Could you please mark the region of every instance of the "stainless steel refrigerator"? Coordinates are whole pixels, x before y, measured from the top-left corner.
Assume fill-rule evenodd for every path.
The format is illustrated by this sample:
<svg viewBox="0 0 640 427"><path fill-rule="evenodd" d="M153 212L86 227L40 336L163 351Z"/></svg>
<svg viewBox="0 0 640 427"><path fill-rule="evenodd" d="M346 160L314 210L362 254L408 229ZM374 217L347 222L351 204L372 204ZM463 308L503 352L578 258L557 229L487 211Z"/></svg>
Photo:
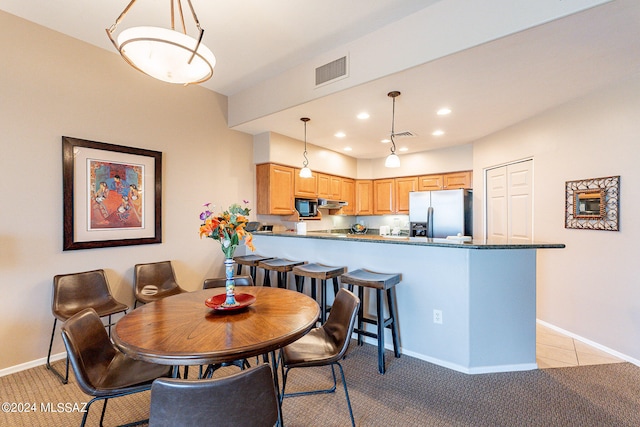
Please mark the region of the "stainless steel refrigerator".
<svg viewBox="0 0 640 427"><path fill-rule="evenodd" d="M464 236L472 236L472 194L471 190L458 189L454 190L422 191L409 193L409 208L410 236L423 236L437 238L444 238L460 234Z"/></svg>

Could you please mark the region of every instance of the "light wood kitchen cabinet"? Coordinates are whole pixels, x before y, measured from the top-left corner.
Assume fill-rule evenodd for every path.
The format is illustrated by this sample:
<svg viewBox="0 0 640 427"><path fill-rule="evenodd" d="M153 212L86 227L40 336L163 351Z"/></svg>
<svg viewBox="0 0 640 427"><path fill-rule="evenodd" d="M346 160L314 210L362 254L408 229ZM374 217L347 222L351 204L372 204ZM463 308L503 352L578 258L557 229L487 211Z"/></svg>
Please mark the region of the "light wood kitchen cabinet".
<svg viewBox="0 0 640 427"><path fill-rule="evenodd" d="M409 193L412 191L418 191L419 187L419 177L404 177L402 178L395 178L395 184L394 188L395 194L395 202L394 213L401 214L409 214Z"/></svg>
<svg viewBox="0 0 640 427"><path fill-rule="evenodd" d="M355 215L373 215L374 212L373 207L373 180L356 180L356 191L355 189L356 198Z"/></svg>
<svg viewBox="0 0 640 427"><path fill-rule="evenodd" d="M300 177L300 169L295 168L294 173L294 193L295 197L304 198L308 198L313 199L317 197L317 182L318 174L312 172L312 177L308 178L304 178Z"/></svg>
<svg viewBox="0 0 640 427"><path fill-rule="evenodd" d="M461 172L456 172L441 174L424 175L419 177L419 191L425 191L449 189L472 189L472 171L463 171Z"/></svg>
<svg viewBox="0 0 640 427"><path fill-rule="evenodd" d="M449 173L443 175L443 189L472 189L472 171L463 171L461 172Z"/></svg>
<svg viewBox="0 0 640 427"><path fill-rule="evenodd" d="M395 209L395 179L391 178L392 179L386 179L374 180L373 184L374 215L393 214Z"/></svg>
<svg viewBox="0 0 640 427"><path fill-rule="evenodd" d="M288 215L294 212L293 204L294 184L294 168L275 164L261 164L256 166L257 209L257 214L270 215Z"/></svg>
<svg viewBox="0 0 640 427"><path fill-rule="evenodd" d="M336 176L325 174L319 173L317 180L317 197L326 199L335 200L339 200L341 195L340 193L341 189L341 178Z"/></svg>
<svg viewBox="0 0 640 427"><path fill-rule="evenodd" d="M418 189L421 191L442 190L443 186L443 174L436 174L434 175L425 175L418 177L419 181Z"/></svg>
<svg viewBox="0 0 640 427"><path fill-rule="evenodd" d="M341 195L340 200L345 201L349 204L341 209L341 214L346 215L355 215L356 211L356 197L355 180L347 178L341 178Z"/></svg>

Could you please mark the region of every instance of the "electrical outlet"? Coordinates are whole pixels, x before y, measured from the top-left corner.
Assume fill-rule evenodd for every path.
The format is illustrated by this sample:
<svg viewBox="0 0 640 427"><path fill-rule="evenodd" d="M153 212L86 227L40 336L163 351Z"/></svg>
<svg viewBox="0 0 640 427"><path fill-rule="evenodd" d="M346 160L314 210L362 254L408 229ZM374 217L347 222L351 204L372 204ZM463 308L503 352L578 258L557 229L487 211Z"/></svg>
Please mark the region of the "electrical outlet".
<svg viewBox="0 0 640 427"><path fill-rule="evenodd" d="M441 324L443 323L442 310L433 309L433 322L436 324Z"/></svg>

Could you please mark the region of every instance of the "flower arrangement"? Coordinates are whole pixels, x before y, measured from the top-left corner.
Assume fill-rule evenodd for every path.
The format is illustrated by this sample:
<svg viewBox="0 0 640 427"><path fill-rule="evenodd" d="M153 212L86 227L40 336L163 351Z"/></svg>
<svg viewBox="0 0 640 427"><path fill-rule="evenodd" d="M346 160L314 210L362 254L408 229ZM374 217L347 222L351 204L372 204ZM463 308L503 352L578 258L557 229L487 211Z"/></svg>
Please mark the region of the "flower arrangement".
<svg viewBox="0 0 640 427"><path fill-rule="evenodd" d="M250 209L246 207L242 207L238 204L232 204L227 211L214 215L209 208L212 203L207 203L203 205L205 209L200 215L200 219L205 222L199 228L200 238L204 236L216 240L220 242L222 251L227 259L231 259L241 239L244 238L244 243L251 251L255 250L252 240L252 234L244 229L249 222L248 217ZM243 200L244 204L250 203L247 200Z"/></svg>

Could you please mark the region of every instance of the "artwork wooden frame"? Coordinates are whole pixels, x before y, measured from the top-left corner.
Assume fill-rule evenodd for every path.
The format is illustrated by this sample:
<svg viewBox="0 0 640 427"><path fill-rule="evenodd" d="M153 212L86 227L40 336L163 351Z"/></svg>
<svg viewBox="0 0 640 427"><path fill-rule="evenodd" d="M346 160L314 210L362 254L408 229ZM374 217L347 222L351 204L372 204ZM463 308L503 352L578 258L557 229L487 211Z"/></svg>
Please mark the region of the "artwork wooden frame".
<svg viewBox="0 0 640 427"><path fill-rule="evenodd" d="M162 243L161 211L162 205L162 152L86 140L63 136L62 141L63 163L63 250L72 250Z"/></svg>
<svg viewBox="0 0 640 427"><path fill-rule="evenodd" d="M620 175L607 177L570 181L565 182L565 228L619 231L619 217Z"/></svg>

